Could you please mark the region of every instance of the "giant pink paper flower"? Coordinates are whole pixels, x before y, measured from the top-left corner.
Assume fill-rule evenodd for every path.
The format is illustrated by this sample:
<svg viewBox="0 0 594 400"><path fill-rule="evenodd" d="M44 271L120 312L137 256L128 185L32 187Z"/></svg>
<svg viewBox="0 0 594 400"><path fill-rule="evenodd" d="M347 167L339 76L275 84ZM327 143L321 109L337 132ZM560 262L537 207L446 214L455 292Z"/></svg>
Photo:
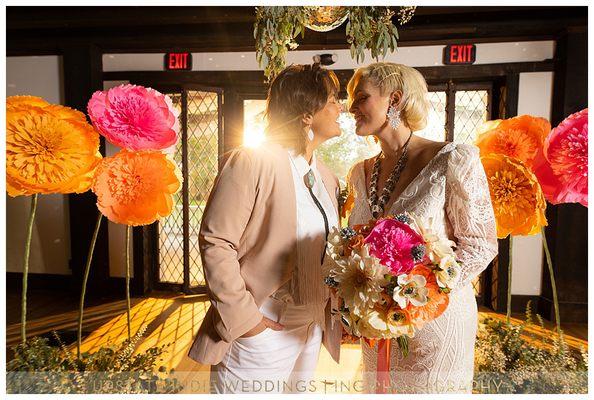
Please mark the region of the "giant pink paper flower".
<svg viewBox="0 0 594 400"><path fill-rule="evenodd" d="M124 84L105 91L98 91L94 93L88 104L88 113L95 128L112 143L129 150L161 150L169 147L177 142L179 128L178 113L174 107L170 98L153 89L129 84Z"/></svg>
<svg viewBox="0 0 594 400"><path fill-rule="evenodd" d="M553 129L546 139L543 147L544 157L540 156L535 165L535 173L540 183L546 199L553 204L577 202L587 207L588 203L588 111L587 108L569 116Z"/></svg>
<svg viewBox="0 0 594 400"><path fill-rule="evenodd" d="M379 259L381 264L389 268L394 275L405 274L409 272L414 268L415 264L412 254L413 247L424 243L422 237L414 231L411 227L404 223L391 218L388 218L378 221L369 234L365 239L365 243L369 246L369 253Z"/></svg>

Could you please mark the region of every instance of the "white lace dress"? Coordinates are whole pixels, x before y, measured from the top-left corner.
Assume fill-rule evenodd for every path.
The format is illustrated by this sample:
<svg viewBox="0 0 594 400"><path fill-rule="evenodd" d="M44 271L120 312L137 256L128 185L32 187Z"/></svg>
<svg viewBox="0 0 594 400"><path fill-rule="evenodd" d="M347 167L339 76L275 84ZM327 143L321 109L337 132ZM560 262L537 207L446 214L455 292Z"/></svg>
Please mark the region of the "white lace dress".
<svg viewBox="0 0 594 400"><path fill-rule="evenodd" d="M497 253L496 225L487 182L477 148L471 145L448 143L434 157L396 200L386 214L395 214L407 211L412 212L423 219L433 217L435 229L442 235L446 235L457 243L457 256L462 264L460 284L452 291L448 308L440 317L428 324L409 341L409 355L405 358L396 343L392 341L390 369L391 390L397 393L468 393L472 392L474 347L477 328L477 306L471 281L485 269ZM349 220L349 225L367 223L372 217L368 204L363 162L359 162L351 170L348 181L350 190L354 190L355 202ZM373 393L375 389L377 362L377 344L371 348L362 340L364 366L363 375L365 391Z"/></svg>

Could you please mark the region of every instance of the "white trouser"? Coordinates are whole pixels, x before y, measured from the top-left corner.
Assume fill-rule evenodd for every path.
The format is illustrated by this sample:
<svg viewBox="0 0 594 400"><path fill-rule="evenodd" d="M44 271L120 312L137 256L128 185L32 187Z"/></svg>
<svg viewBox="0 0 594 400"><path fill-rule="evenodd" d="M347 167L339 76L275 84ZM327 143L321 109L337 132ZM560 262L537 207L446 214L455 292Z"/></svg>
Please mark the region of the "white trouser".
<svg viewBox="0 0 594 400"><path fill-rule="evenodd" d="M221 363L212 366L211 375L214 393L311 393L314 387L313 378L321 346L323 330L313 319L312 311L303 306L299 306L269 297L259 308L263 315L284 325L284 330L276 331L269 328L254 336L235 339Z"/></svg>

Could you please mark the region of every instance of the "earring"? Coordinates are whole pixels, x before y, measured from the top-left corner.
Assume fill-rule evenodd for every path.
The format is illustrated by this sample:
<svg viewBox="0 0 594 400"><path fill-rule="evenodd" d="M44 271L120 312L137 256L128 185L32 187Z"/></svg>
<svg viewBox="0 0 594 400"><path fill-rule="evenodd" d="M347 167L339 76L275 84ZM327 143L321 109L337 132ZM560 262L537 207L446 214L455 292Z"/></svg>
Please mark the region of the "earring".
<svg viewBox="0 0 594 400"><path fill-rule="evenodd" d="M396 106L392 105L388 108L387 117L390 125L393 129L397 129L401 122L400 113L400 111L396 109Z"/></svg>
<svg viewBox="0 0 594 400"><path fill-rule="evenodd" d="M314 133L312 129L309 129L307 136L309 141L313 141L314 137Z"/></svg>

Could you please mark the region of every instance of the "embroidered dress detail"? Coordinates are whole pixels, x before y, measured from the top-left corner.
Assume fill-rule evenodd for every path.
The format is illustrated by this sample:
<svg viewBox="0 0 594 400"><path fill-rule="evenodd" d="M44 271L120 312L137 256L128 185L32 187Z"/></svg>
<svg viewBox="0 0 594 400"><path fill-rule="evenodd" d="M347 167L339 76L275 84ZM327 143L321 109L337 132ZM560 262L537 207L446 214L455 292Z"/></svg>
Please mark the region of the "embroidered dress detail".
<svg viewBox="0 0 594 400"><path fill-rule="evenodd" d="M409 355L405 358L398 346L394 343L390 352L391 363L390 378L393 390L397 393L472 393L474 348L477 326L477 306L471 281L484 270L497 253L496 226L486 177L480 161L478 149L471 145L447 143L402 192L385 213L394 215L407 211L426 221L430 221L437 234L449 237L457 243L456 254L461 264L461 276L457 287L451 292L449 306L442 315L419 331L409 342ZM350 170L348 181L355 194L355 203L349 218L349 226L366 223L373 217L367 199L364 167L361 161ZM362 340L363 368L363 378L366 392L375 393L378 352L377 344L371 347Z"/></svg>

